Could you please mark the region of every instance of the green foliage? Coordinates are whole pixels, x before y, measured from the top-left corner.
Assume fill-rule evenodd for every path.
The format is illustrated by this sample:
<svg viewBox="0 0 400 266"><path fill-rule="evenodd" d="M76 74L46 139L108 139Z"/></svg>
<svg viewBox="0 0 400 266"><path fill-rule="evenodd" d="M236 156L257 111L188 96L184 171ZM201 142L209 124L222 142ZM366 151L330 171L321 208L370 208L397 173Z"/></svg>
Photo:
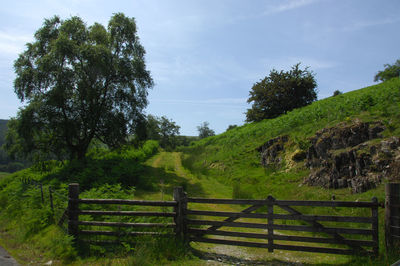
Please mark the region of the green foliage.
<svg viewBox="0 0 400 266"><path fill-rule="evenodd" d="M381 71L380 71L375 75L374 80L375 82L380 81L386 81L393 78L400 77L400 59L398 59L393 65L387 64L384 65L385 69Z"/></svg>
<svg viewBox="0 0 400 266"><path fill-rule="evenodd" d="M169 150L174 149L177 145L177 137L179 133L180 126L176 125L176 123L164 116L159 117L151 115L147 115L146 131L147 139L155 140L159 141L161 147Z"/></svg>
<svg viewBox="0 0 400 266"><path fill-rule="evenodd" d="M110 198L133 199L136 184L140 188L147 185L142 175L143 162L158 151L158 141L146 141L139 150L128 146L112 151L99 147L89 150L86 160L67 162L49 161L37 163L30 168L8 175L1 175L0 182L0 225L12 235L17 244L28 243L42 252L42 254L53 259L60 259L67 262L75 259L78 253L72 244L72 238L55 226L67 206L67 183L75 181L80 182L81 198ZM42 203L41 191L39 187L31 184L25 184L20 180L29 178L43 183L44 201ZM56 191L53 193L54 213L50 207L49 198L49 184ZM109 210L122 210L118 205L108 205ZM126 217L124 221L133 221L138 217ZM113 221L117 217L109 217L105 220ZM94 219L90 216L81 218L89 220ZM140 222L150 222L153 217ZM93 206L98 209L103 206ZM82 209L88 206L81 205ZM97 246L93 248L102 249Z"/></svg>
<svg viewBox="0 0 400 266"><path fill-rule="evenodd" d="M107 28L97 23L89 27L78 17L62 20L56 16L50 19L46 19L43 25L34 35L35 41L27 44L27 48L16 60L14 66L17 77L14 82L15 92L20 100L28 104L18 112L18 116L10 121L6 147L10 153L22 155L33 154L41 160L51 158L63 159L68 158L83 159L92 139L97 139L111 147L118 147L126 142L128 134L134 132L136 127L143 119L142 111L147 105L147 90L154 84L146 67L144 58L145 52L137 36L135 20L117 12L111 18Z"/></svg>
<svg viewBox="0 0 400 266"><path fill-rule="evenodd" d="M197 129L199 133L199 138L201 139L206 138L210 136L214 136L215 134L214 130L210 129L209 126L209 122L204 122L199 126L197 126Z"/></svg>
<svg viewBox="0 0 400 266"><path fill-rule="evenodd" d="M176 137L176 146L187 146L191 145L191 143L199 139L199 137L197 136L184 136L180 135Z"/></svg>
<svg viewBox="0 0 400 266"><path fill-rule="evenodd" d="M70 262L77 257L77 252L73 246L73 237L68 235L55 225L50 225L32 238L32 242L34 242L38 249L46 255L50 257L55 259L59 259L65 262Z"/></svg>
<svg viewBox="0 0 400 266"><path fill-rule="evenodd" d="M250 91L250 96L247 102L249 103L253 102L252 108L247 110L246 117L246 122L262 121L260 120L273 118L299 107L305 106L311 103L317 99L317 95L315 89L317 85L314 77L314 73L306 68L304 70L300 69L300 62L299 64L294 65L290 71L283 71L271 70L270 74L262 80L254 84Z"/></svg>
<svg viewBox="0 0 400 266"><path fill-rule="evenodd" d="M25 168L25 165L23 163L19 162L10 162L6 164L1 164L0 167L0 172L7 172L12 173L20 170ZM0 152L1 154L1 149Z"/></svg>
<svg viewBox="0 0 400 266"><path fill-rule="evenodd" d="M4 142L7 129L7 122L9 121L1 119L0 120L0 146L2 146Z"/></svg>
<svg viewBox="0 0 400 266"><path fill-rule="evenodd" d="M239 127L236 125L229 125L227 129L226 130L226 131Z"/></svg>
<svg viewBox="0 0 400 266"><path fill-rule="evenodd" d="M90 150L84 160L74 160L69 163L58 171L49 174L45 179L57 179L63 182L78 182L83 189L87 189L100 186L104 184L121 184L126 187L134 186L144 188L149 186L147 180L140 175L144 169L143 162L158 151L159 146L157 141L151 140L144 143L140 149L136 149L130 146L125 146L117 150L109 150L101 148Z"/></svg>
<svg viewBox="0 0 400 266"><path fill-rule="evenodd" d="M27 167L29 165L27 161L18 159L19 158L11 158L4 149L3 146L5 139L7 130L7 126L8 120L4 120L0 119L0 172L9 172L11 173L22 169Z"/></svg>
<svg viewBox="0 0 400 266"><path fill-rule="evenodd" d="M339 90L335 90L332 96L334 97L340 95L344 93Z"/></svg>
<svg viewBox="0 0 400 266"><path fill-rule="evenodd" d="M142 237L133 248L133 254L128 260L128 265L136 265L140 266L145 265L165 265L170 263L175 260L179 259L190 258L191 254L190 249L182 242L172 238Z"/></svg>
<svg viewBox="0 0 400 266"><path fill-rule="evenodd" d="M378 197L379 203L384 201L384 185L361 194L351 194L348 189L330 190L302 185L303 178L310 173L301 163L295 164L286 155L279 166L265 168L260 165L257 148L272 138L284 134L290 137L285 147L289 153L299 149L306 150L309 145L308 138L324 127L355 119L364 121L381 120L390 127L382 134L400 136L400 79L392 80L370 87L321 100L303 108L294 110L277 118L241 126L214 137L202 139L189 146L180 148L183 154L173 153L174 157L168 157L171 153L163 152L163 163L158 156L151 159L152 170L156 170L157 165L168 171L163 184L167 188L182 181L183 176L177 176L177 168L186 179L188 192L194 195L200 191L203 196L227 197L231 192L233 197L262 199L270 194L279 199L318 200L330 200L332 194L336 195L337 200L368 201L374 196ZM68 261L76 257L76 252L71 245L71 239L62 234L57 233L52 225L55 215L49 214L48 201L42 205L39 188L24 185L19 181L23 177L29 177L46 184L43 191L47 191L47 184L54 185L59 193L66 195L66 183L73 181L83 183L81 197L96 198L132 198L134 191L141 192L142 197L153 196L154 193L143 195L145 189L144 173L139 170L145 160L157 151L158 146L156 141L147 141L140 150L127 147L111 151L96 145L89 152L85 162L62 162L50 161L0 178L0 225L20 243L32 243L44 251L47 256ZM135 244L125 241L120 254L129 255L125 262L129 265L157 265L174 264L170 260L182 258L186 259L188 250L182 244L171 239L144 238ZM399 257L385 252L382 238L380 238L380 256L373 260L360 257L332 257L332 263L351 265L376 265L393 263ZM306 214L361 216L370 215L369 210L352 211L341 208L329 209L313 208ZM105 247L91 246L92 250L96 255L109 256ZM137 185L133 188L128 177L133 173L137 173ZM383 232L383 211L380 207L380 232ZM178 167L177 158L182 158L185 169ZM63 200L55 200L56 207L63 208ZM160 222L151 218L142 218L141 222ZM129 164L133 164L132 169L128 170ZM103 217L110 220L116 217ZM137 219L128 216L126 219ZM300 212L306 211L299 207ZM116 205L108 208L118 208ZM91 219L90 215L84 219Z"/></svg>
<svg viewBox="0 0 400 266"><path fill-rule="evenodd" d="M293 193L289 180L299 182L308 174L308 170L304 170L301 164L290 164L291 157L285 158L281 166L276 169L264 169L259 162L259 154L256 149L271 139L284 134L289 136L288 149L293 153L296 149L307 150L310 144L307 138L314 135L316 131L343 121L350 121L356 119L367 121L376 120L390 120L390 126L384 134L400 136L400 104L400 80L394 79L383 83L321 100L273 119L266 120L256 123L247 124L234 130L230 130L212 138L203 139L196 142L192 146L180 148L184 153L183 165L192 172L199 175L215 178L224 184L232 185L236 196L241 197L242 193L248 194L255 198L263 198L269 194L279 195L283 198L293 198ZM215 168L215 162L226 167ZM271 189L271 183L275 184ZM250 181L247 177L252 177Z"/></svg>

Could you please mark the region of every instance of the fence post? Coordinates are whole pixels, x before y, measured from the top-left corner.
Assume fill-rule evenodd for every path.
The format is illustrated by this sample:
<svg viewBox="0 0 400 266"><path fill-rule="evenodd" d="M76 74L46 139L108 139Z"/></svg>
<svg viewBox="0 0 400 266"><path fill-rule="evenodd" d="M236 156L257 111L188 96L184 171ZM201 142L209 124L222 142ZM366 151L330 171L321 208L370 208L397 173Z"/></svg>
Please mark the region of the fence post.
<svg viewBox="0 0 400 266"><path fill-rule="evenodd" d="M400 183L387 183L385 187L386 192L385 209L385 241L387 250L393 249L400 248Z"/></svg>
<svg viewBox="0 0 400 266"><path fill-rule="evenodd" d="M182 225L183 239L185 242L186 244L188 241L188 231L187 226L188 228L187 221L187 193L185 192L183 193L182 204Z"/></svg>
<svg viewBox="0 0 400 266"><path fill-rule="evenodd" d="M76 241L78 237L78 214L79 206L78 202L79 196L79 184L75 183L71 183L70 185L69 183L69 191L68 212L68 234L72 235Z"/></svg>
<svg viewBox="0 0 400 266"><path fill-rule="evenodd" d="M268 219L268 223L267 227L268 231L268 250L269 252L273 252L273 210L274 200L275 200L270 194L267 199L268 213L267 217Z"/></svg>
<svg viewBox="0 0 400 266"><path fill-rule="evenodd" d="M175 187L174 190L173 194L173 198L177 203L177 204L174 208L174 210L176 214L174 219L175 221L176 226L175 231L177 237L186 240L187 236L186 229L186 221L185 217L187 205L187 201L186 192L185 194L182 187Z"/></svg>
<svg viewBox="0 0 400 266"><path fill-rule="evenodd" d="M50 186L49 187L49 196L50 206L53 214L54 216L54 206L53 201L52 190Z"/></svg>
<svg viewBox="0 0 400 266"><path fill-rule="evenodd" d="M379 254L379 240L378 215L378 200L375 196L374 198L373 196L372 201L372 202L376 204L371 208L373 222L372 223L372 238L376 245L376 246L373 247L373 252L375 256L378 256Z"/></svg>
<svg viewBox="0 0 400 266"><path fill-rule="evenodd" d="M43 187L41 183L40 184L41 196L42 204L44 204L44 200Z"/></svg>

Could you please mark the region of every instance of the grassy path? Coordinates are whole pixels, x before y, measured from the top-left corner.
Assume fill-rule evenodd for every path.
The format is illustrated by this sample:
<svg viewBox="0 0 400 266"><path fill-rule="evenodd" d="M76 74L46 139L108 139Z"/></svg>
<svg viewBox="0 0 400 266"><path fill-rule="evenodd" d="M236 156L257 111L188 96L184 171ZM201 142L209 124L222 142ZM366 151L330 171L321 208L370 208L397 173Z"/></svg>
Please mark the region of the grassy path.
<svg viewBox="0 0 400 266"><path fill-rule="evenodd" d="M145 163L146 167L146 178L150 179L153 186L153 191L149 193L148 191L137 191L136 196L142 199L157 200L161 199L166 200L172 199L172 191L175 186L182 186L187 193L191 197L222 198L232 198L232 188L206 176L198 177L183 167L181 160L182 153L177 152L160 152L151 158ZM346 265L351 258L349 257L325 254L313 254L297 252L289 252L277 250L273 253L269 253L263 249L210 244L202 243L191 243L191 246L203 256L209 260L203 262L207 265L241 264L282 265L311 265L320 264ZM228 211L239 211L245 207L239 206L202 204L190 204L189 209ZM236 239L244 241L254 241L254 239ZM236 227L235 231L242 230ZM239 220L245 222L245 219Z"/></svg>
<svg viewBox="0 0 400 266"><path fill-rule="evenodd" d="M145 174L146 177L152 185L152 190L150 193L147 191L137 191L136 195L140 198L145 199L158 199L162 198L171 200L173 188L177 186L182 186L189 196L194 197L208 197L231 198L232 194L232 188L220 183L214 179L205 177L199 178L183 167L181 160L181 153L177 152L160 152L145 162L146 167Z"/></svg>

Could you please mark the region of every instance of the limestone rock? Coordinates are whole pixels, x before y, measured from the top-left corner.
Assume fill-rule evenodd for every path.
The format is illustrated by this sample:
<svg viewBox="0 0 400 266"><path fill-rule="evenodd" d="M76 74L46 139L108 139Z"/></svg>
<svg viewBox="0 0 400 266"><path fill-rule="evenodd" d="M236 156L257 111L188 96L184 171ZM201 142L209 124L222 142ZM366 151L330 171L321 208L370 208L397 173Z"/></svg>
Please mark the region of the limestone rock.
<svg viewBox="0 0 400 266"><path fill-rule="evenodd" d="M284 135L286 136L280 136L276 138L272 139L271 139L257 149L261 156L261 163L263 166L267 166L271 164L276 164L281 162L282 161L282 157L278 155L280 155L284 149L284 145L288 140L288 136Z"/></svg>
<svg viewBox="0 0 400 266"><path fill-rule="evenodd" d="M311 145L307 152L306 166L311 169L310 175L305 179L304 183L314 186L321 186L327 188L343 188L350 187L354 193L360 193L376 187L382 180L392 173L391 166L395 167L396 155L399 153L400 141L398 137L393 137L379 141L370 141L382 137L380 133L385 129L384 125L380 122L366 123L358 122L351 125L347 125L342 123L334 127L323 129L310 139Z"/></svg>

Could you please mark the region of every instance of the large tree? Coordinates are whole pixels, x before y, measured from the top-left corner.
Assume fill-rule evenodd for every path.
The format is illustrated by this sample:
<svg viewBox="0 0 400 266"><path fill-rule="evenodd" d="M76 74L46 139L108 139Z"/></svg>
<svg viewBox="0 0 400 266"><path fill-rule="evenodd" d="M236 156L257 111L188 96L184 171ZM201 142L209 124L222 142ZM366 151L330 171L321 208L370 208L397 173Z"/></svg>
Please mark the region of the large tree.
<svg viewBox="0 0 400 266"><path fill-rule="evenodd" d="M32 153L36 152L59 156L79 159L83 158L92 140L97 139L111 147L117 147L126 141L128 134L133 133L137 124L144 119L143 110L147 105L148 89L153 86L153 81L145 64L145 51L137 35L135 20L117 12L111 17L107 28L97 23L88 27L78 16L63 20L56 16L45 20L43 26L35 33L33 42L26 45L27 49L19 56L14 65L16 76L14 83L15 92L20 100L26 104L9 124L10 132L6 146L12 152Z"/></svg>
<svg viewBox="0 0 400 266"><path fill-rule="evenodd" d="M317 85L312 71L309 71L307 67L303 70L300 67L300 62L299 64L294 65L290 71L278 71L273 69L268 76L253 85L250 92L250 96L247 102L252 103L252 108L247 110L246 117L247 122L259 121L266 119L274 118L291 110L310 104L318 98L315 89Z"/></svg>
<svg viewBox="0 0 400 266"><path fill-rule="evenodd" d="M210 128L209 126L209 122L204 122L199 126L197 126L197 129L199 133L199 137L200 139L215 135L215 131Z"/></svg>
<svg viewBox="0 0 400 266"><path fill-rule="evenodd" d="M146 129L147 139L159 140L161 146L166 149L172 149L176 147L177 143L177 137L179 134L180 127L173 121L164 116L159 117L152 115L147 115L147 122Z"/></svg>
<svg viewBox="0 0 400 266"><path fill-rule="evenodd" d="M391 78L400 77L400 59L398 59L393 65L387 64L384 65L385 69L381 71L380 71L375 75L374 80L375 82L380 81L385 81L391 79Z"/></svg>

